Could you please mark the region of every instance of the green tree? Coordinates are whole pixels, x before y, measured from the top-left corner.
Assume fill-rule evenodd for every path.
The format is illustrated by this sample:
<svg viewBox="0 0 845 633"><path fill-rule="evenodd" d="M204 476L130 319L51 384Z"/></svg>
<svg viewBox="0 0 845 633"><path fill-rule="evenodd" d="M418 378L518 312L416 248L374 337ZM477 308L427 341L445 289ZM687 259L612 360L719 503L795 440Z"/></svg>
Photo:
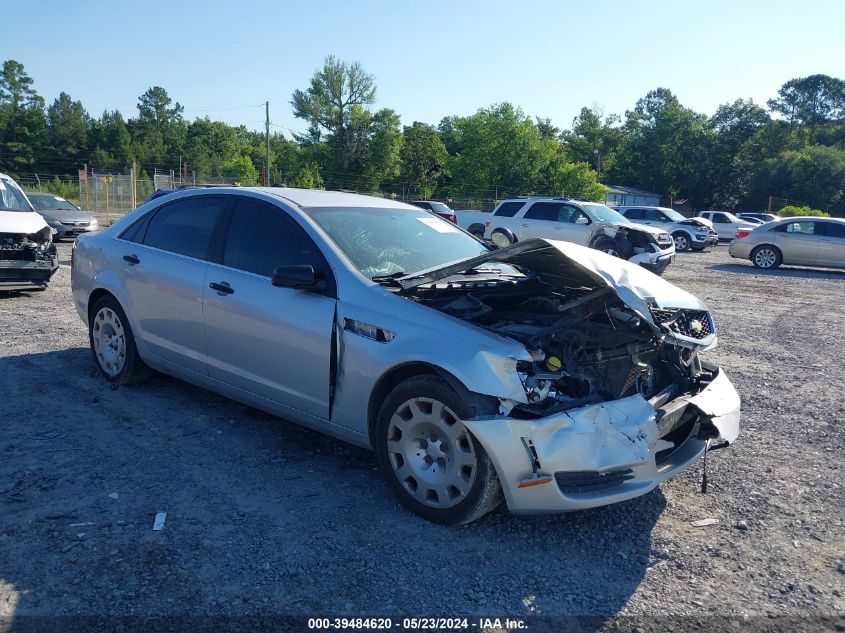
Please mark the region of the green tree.
<svg viewBox="0 0 845 633"><path fill-rule="evenodd" d="M611 180L615 174L616 160L616 155L623 138L623 132L619 126L620 116L613 114L605 116L601 109L584 107L573 121L572 129L564 132L562 136L563 141L567 148L569 158L575 162L590 163L598 172L600 164L600 177L606 182Z"/></svg>
<svg viewBox="0 0 845 633"><path fill-rule="evenodd" d="M251 159L247 156L241 155L229 159L223 162L221 169L221 175L234 180L238 184L244 186L251 186L257 184L258 177L258 173Z"/></svg>
<svg viewBox="0 0 845 633"><path fill-rule="evenodd" d="M813 143L818 126L845 118L845 81L822 74L817 74L806 77L793 79L785 83L778 92L778 98L769 100L768 105L774 111L784 115L791 125L800 124L808 127L809 135L809 142Z"/></svg>
<svg viewBox="0 0 845 633"><path fill-rule="evenodd" d="M375 102L376 87L374 77L367 73L358 62L346 63L329 54L322 68L313 74L309 87L305 90L295 90L291 100L294 116L309 122L308 141L313 143L321 141L321 133L325 131L334 154L332 167L337 177L347 171L352 163L360 159L362 148L360 142L362 135L361 130L367 126L358 113Z"/></svg>
<svg viewBox="0 0 845 633"><path fill-rule="evenodd" d="M771 185L770 195L787 198L818 209L828 210L845 211L845 150L825 146L813 145L797 150L786 150L777 157L767 160L764 167Z"/></svg>
<svg viewBox="0 0 845 633"><path fill-rule="evenodd" d="M136 154L143 163L151 166L164 164L167 157L169 164L174 164L173 158L184 153L187 134L187 126L182 117L184 109L178 102L174 102L163 87L153 86L140 96L137 104L138 117L130 122L129 128L132 135Z"/></svg>
<svg viewBox="0 0 845 633"><path fill-rule="evenodd" d="M200 180L221 174L223 164L227 159L239 155L242 146L233 127L218 121L212 121L207 117L199 118L188 124L186 132L185 153L184 160L189 164L189 169L195 172Z"/></svg>
<svg viewBox="0 0 845 633"><path fill-rule="evenodd" d="M455 141L461 149L449 160L452 179L451 190L458 195L482 197L502 197L534 192L540 181L541 169L545 166L549 158L546 147L537 128L529 117L508 102L481 109L474 115L454 120Z"/></svg>
<svg viewBox="0 0 845 633"><path fill-rule="evenodd" d="M104 111L100 118L91 123L89 142L89 147L93 150L90 163L93 167L110 170L123 169L131 165L134 156L131 137L125 120L118 110L110 111Z"/></svg>
<svg viewBox="0 0 845 633"><path fill-rule="evenodd" d="M420 196L424 198L430 198L447 173L448 153L438 131L432 126L419 122L415 122L410 126L405 126L403 132L404 141L400 152L401 164L401 179Z"/></svg>
<svg viewBox="0 0 845 633"><path fill-rule="evenodd" d="M801 207L793 205L788 205L778 210L778 214L784 217L798 217L802 216L819 217L829 217L829 214L823 211L806 206Z"/></svg>
<svg viewBox="0 0 845 633"><path fill-rule="evenodd" d="M772 123L766 110L752 101L739 99L730 104L721 104L709 121L715 133L710 162L711 183L712 191L711 197L713 204L721 208L736 208L742 200L747 199L749 178L753 170L753 164L746 160L748 148L744 154L743 149L756 137L758 132Z"/></svg>
<svg viewBox="0 0 845 633"><path fill-rule="evenodd" d="M0 166L11 172L31 171L35 169L38 156L44 145L46 134L46 123L43 98L38 95L33 86L33 80L27 74L22 64L14 60L5 60L0 75Z"/></svg>
<svg viewBox="0 0 845 633"><path fill-rule="evenodd" d="M80 101L74 101L66 92L61 92L59 96L47 109L47 139L55 158L54 162L56 171L64 171L71 166L78 167L82 157L87 149L91 121L88 114Z"/></svg>
<svg viewBox="0 0 845 633"><path fill-rule="evenodd" d="M705 116L682 106L675 95L666 88L657 88L639 100L633 111L626 112L625 137L618 156L618 172L626 184L647 188L658 193L678 195L692 199L693 204L700 207L708 203L712 193L709 170L714 132Z"/></svg>

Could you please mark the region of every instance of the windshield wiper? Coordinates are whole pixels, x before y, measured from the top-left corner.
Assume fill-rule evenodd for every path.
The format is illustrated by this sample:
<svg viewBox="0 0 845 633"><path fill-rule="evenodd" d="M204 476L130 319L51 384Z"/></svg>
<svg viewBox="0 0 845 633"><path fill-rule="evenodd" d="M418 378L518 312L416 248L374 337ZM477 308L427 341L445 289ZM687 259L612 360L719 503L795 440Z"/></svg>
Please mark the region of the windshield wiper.
<svg viewBox="0 0 845 633"><path fill-rule="evenodd" d="M377 275L372 277L371 280L377 283L396 282L397 279L406 275L405 270L399 270L395 272L387 275Z"/></svg>

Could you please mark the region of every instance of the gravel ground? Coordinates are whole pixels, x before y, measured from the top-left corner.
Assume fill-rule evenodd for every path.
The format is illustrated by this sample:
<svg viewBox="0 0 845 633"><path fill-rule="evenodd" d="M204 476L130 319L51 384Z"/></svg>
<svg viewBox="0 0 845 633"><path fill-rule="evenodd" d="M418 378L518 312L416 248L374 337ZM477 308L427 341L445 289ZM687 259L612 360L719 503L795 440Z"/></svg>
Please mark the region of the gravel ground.
<svg viewBox="0 0 845 633"><path fill-rule="evenodd" d="M69 270L61 268L47 292L0 296L0 615L253 615L257 614L384 615L739 615L830 615L845 612L845 496L842 479L845 439L843 390L845 273L789 268L762 274L718 247L706 253L680 254L665 277L703 298L714 312L721 343L708 356L724 367L744 398L743 429L737 444L708 458L709 493L700 494L701 469L696 467L641 498L611 507L563 515L516 517L502 508L472 525L454 529L430 524L401 509L380 477L371 454L163 376L134 389L112 389L95 374L84 327L70 302ZM165 529L152 531L155 514L167 512ZM66 265L71 246L62 244L59 251ZM692 525L703 518L716 520L703 528Z"/></svg>

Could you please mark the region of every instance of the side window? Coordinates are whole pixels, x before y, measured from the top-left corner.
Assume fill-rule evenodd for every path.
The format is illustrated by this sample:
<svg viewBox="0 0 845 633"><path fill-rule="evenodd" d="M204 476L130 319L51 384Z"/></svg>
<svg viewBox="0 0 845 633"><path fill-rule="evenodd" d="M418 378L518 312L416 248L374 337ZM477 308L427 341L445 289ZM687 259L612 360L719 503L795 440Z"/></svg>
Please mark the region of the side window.
<svg viewBox="0 0 845 633"><path fill-rule="evenodd" d="M828 237L845 238L845 224L841 224L833 222L821 222L822 234Z"/></svg>
<svg viewBox="0 0 845 633"><path fill-rule="evenodd" d="M561 220L560 205L555 203L541 202L535 203L529 208L524 217L528 219L551 221L557 221Z"/></svg>
<svg viewBox="0 0 845 633"><path fill-rule="evenodd" d="M627 218L632 220L645 219L644 210L640 209L627 209L624 214Z"/></svg>
<svg viewBox="0 0 845 633"><path fill-rule="evenodd" d="M161 207L149 220L143 240L144 245L200 259L207 259L213 229L223 209L228 202L226 198L204 196L178 201Z"/></svg>
<svg viewBox="0 0 845 633"><path fill-rule="evenodd" d="M317 269L322 267L321 260L311 240L300 226L282 210L268 205L248 200L239 200L233 210L231 219L226 233L222 265L253 273L270 277L277 267L291 265L312 265Z"/></svg>
<svg viewBox="0 0 845 633"><path fill-rule="evenodd" d="M728 223L730 222L726 215L722 213L715 213L712 217L712 221L715 223Z"/></svg>
<svg viewBox="0 0 845 633"><path fill-rule="evenodd" d="M514 217L515 215L522 206L524 206L524 202L514 201L516 202L505 202L500 205L496 210L494 214L495 216L506 217Z"/></svg>
<svg viewBox="0 0 845 633"><path fill-rule="evenodd" d="M651 209L646 211L646 219L652 221L662 222L666 221L666 219L662 212L657 210Z"/></svg>
<svg viewBox="0 0 845 633"><path fill-rule="evenodd" d="M586 215L582 210L570 205L560 205L560 213L559 218L561 222L572 223L572 224L579 223L580 218L584 218L580 223L586 224L590 223Z"/></svg>
<svg viewBox="0 0 845 633"><path fill-rule="evenodd" d="M817 223L810 221L805 221L803 222L793 222L786 225L787 227L786 232L791 233L811 235L816 234L815 228Z"/></svg>
<svg viewBox="0 0 845 633"><path fill-rule="evenodd" d="M120 238L135 243L143 243L143 242L147 227L151 219L155 212L151 212L146 214L139 220L133 224L120 235Z"/></svg>

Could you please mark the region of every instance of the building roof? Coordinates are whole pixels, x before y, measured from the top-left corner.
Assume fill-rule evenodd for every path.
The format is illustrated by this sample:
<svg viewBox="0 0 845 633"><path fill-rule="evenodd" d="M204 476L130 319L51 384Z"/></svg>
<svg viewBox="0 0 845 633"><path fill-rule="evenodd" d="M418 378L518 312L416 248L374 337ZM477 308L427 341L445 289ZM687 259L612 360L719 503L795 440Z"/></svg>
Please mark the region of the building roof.
<svg viewBox="0 0 845 633"><path fill-rule="evenodd" d="M619 185L607 185L609 188L609 193L627 195L631 195L651 197L655 197L660 198L659 194L631 187Z"/></svg>

